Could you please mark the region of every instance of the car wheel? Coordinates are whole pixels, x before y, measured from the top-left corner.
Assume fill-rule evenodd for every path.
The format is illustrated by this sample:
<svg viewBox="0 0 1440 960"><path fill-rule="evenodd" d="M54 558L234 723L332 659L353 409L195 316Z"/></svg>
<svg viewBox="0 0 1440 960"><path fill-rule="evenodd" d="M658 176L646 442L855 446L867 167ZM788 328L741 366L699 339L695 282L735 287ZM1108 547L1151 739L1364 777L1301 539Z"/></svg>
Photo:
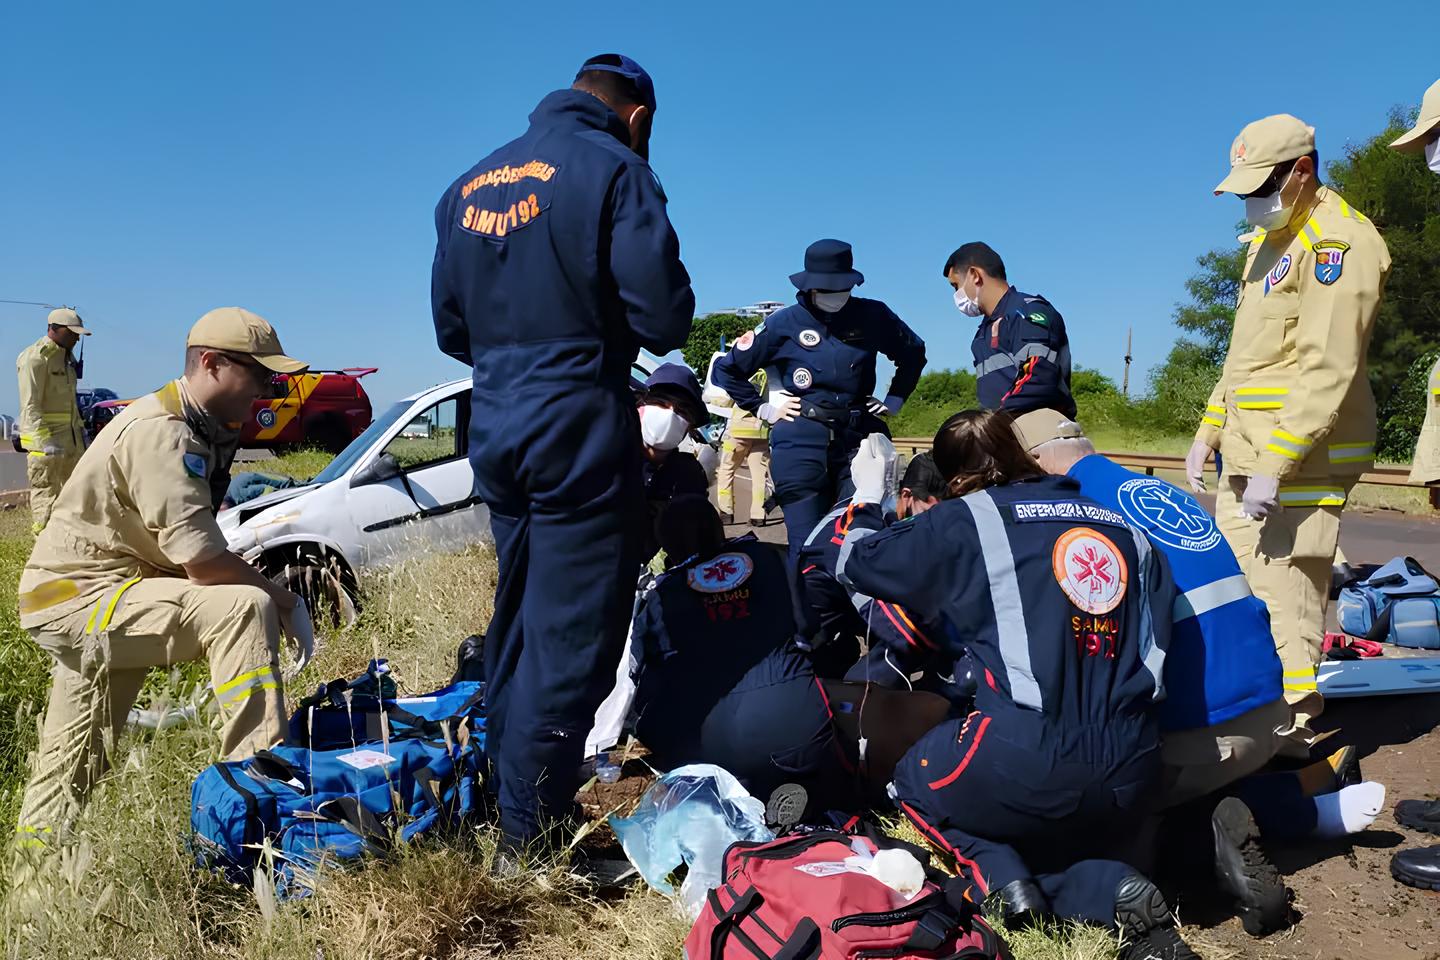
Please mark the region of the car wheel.
<svg viewBox="0 0 1440 960"><path fill-rule="evenodd" d="M332 557L321 558L308 553L280 566L271 575L271 580L299 595L305 602L313 623L339 629L355 622L358 616L358 609L354 598L346 587L340 564Z"/></svg>

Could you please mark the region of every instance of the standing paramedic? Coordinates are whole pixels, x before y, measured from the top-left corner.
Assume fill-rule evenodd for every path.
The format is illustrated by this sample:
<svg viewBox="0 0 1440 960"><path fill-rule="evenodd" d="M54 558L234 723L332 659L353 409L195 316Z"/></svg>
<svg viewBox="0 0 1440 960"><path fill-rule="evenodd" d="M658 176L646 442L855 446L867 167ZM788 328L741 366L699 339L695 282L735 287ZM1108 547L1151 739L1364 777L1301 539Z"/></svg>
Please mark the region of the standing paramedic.
<svg viewBox="0 0 1440 960"><path fill-rule="evenodd" d="M1222 455L1225 474L1217 492L1216 519L1256 596L1266 603L1284 671L1284 690L1292 712L1281 754L1306 757L1315 735L1309 724L1324 709L1316 678L1343 506L1358 477L1374 463L1376 409L1366 371L1366 354L1391 263L1385 244L1371 221L1320 181L1313 129L1291 115L1276 115L1248 124L1232 142L1229 174L1214 190L1242 198L1252 228L1228 353L1187 459L1187 475L1195 491L1204 490L1203 465L1213 449Z"/></svg>
<svg viewBox="0 0 1440 960"><path fill-rule="evenodd" d="M506 847L511 853L544 838L571 814L586 733L622 652L646 530L640 428L629 372L640 346L662 355L684 344L693 318L694 297L666 211L666 197L646 158L656 104L652 78L630 58L606 53L583 64L571 88L552 92L532 111L528 132L492 153L450 185L436 208L437 245L432 276L432 306L439 349L474 368L469 452L477 493L489 507L499 564L496 604L485 642L489 741Z"/></svg>
<svg viewBox="0 0 1440 960"><path fill-rule="evenodd" d="M979 406L1018 415L1034 408L1053 408L1073 418L1077 412L1071 390L1071 353L1062 316L1043 296L1023 294L1008 283L1004 263L992 248L981 242L968 242L954 251L941 271L953 288L956 306L965 316L981 319L971 342Z"/></svg>
<svg viewBox="0 0 1440 960"><path fill-rule="evenodd" d="M772 314L754 330L741 336L729 353L715 361L712 379L739 407L772 424L770 447L776 499L783 510L792 561L810 532L835 503L853 494L848 465L864 437L874 432L888 433L881 418L895 414L912 391L925 365L925 343L881 301L852 297L851 290L864 282L864 275L854 269L851 245L840 240L822 239L806 248L803 270L789 277L799 292L796 304ZM773 366L778 370L780 392L775 403L765 400L750 380L760 369ZM884 402L871 396L876 386L876 356L882 352L897 366Z"/></svg>
<svg viewBox="0 0 1440 960"><path fill-rule="evenodd" d="M34 532L38 534L46 524L55 501L85 448L84 423L78 408L76 394L79 366L72 351L82 336L92 334L75 311L68 308L58 308L49 313L46 334L19 355L17 363L20 408L19 413L20 443L27 453L26 464Z"/></svg>

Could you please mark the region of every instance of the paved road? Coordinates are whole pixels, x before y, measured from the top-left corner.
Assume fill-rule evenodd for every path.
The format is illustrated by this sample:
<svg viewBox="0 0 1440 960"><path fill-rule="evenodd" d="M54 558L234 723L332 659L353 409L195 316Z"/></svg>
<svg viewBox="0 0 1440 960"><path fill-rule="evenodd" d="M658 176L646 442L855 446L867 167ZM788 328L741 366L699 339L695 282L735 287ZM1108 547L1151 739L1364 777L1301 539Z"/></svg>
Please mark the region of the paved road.
<svg viewBox="0 0 1440 960"><path fill-rule="evenodd" d="M1429 570L1440 572L1440 517L1425 517L1385 511L1364 512L1349 511L1344 514L1341 530L1341 546L1351 564L1381 563L1401 554L1413 556ZM778 509L771 514L769 525L754 531L764 541L785 543L785 529ZM741 471L737 474L735 503L742 505L749 503L749 481L747 472ZM1199 499L1213 515L1214 509L1214 496L1203 496ZM742 522L728 529L732 536L751 529Z"/></svg>

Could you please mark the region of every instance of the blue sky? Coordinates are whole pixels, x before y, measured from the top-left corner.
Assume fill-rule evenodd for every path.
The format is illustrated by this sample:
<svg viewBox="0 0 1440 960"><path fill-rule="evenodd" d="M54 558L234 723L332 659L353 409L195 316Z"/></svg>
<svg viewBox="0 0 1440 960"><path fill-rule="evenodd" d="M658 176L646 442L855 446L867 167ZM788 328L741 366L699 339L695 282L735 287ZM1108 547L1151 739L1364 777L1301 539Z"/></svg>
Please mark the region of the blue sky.
<svg viewBox="0 0 1440 960"><path fill-rule="evenodd" d="M368 385L379 403L464 371L435 350L427 300L434 203L448 182L497 145L523 132L530 109L593 52L625 51L653 72L660 101L651 159L664 184L702 311L793 295L787 280L810 240L833 235L853 242L868 296L885 300L929 342L932 367L968 366L972 322L956 313L939 267L958 243L982 238L1000 251L1018 288L1047 295L1067 319L1075 361L1120 377L1125 331L1134 326L1137 377L1163 357L1175 335L1170 316L1197 254L1232 239L1240 202L1212 196L1232 138L1249 119L1289 111L1315 125L1323 157L1375 133L1392 104L1415 103L1439 70L1440 7L1431 2L1265 7L1250 3L599 3L10 3L0 15L0 297L76 303L96 333L87 347L87 383L138 394L178 372L185 330L207 308L238 303L274 322L289 352L322 367L381 366ZM43 310L0 304L0 351L13 355L43 332ZM15 411L15 380L1 377L0 411Z"/></svg>

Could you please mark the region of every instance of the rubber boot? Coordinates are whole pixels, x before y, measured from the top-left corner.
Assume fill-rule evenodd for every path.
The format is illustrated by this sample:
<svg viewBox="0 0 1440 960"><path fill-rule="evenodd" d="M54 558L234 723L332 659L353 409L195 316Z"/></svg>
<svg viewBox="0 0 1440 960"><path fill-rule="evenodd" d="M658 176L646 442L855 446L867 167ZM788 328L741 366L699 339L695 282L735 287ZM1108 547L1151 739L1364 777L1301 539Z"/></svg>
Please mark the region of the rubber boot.
<svg viewBox="0 0 1440 960"><path fill-rule="evenodd" d="M1215 871L1220 886L1234 898L1244 928L1251 936L1262 937L1289 925L1291 896L1278 871L1266 856L1260 841L1260 832L1248 807L1236 797L1227 797L1218 804L1211 818L1215 844Z"/></svg>

